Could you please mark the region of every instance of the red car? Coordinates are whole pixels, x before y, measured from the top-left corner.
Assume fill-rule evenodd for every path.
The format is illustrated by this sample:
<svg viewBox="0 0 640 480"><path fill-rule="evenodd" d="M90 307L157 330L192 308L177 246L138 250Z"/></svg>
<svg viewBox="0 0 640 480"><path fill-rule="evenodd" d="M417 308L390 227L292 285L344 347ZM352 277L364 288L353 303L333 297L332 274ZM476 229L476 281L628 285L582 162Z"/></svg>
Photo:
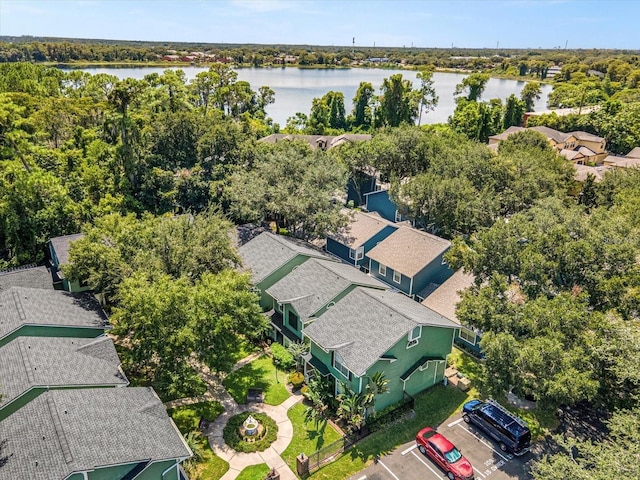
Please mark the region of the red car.
<svg viewBox="0 0 640 480"><path fill-rule="evenodd" d="M450 441L430 427L426 427L419 432L416 437L417 446L421 453L428 457L442 469L446 472L447 477L451 480L474 480L473 466L470 463Z"/></svg>

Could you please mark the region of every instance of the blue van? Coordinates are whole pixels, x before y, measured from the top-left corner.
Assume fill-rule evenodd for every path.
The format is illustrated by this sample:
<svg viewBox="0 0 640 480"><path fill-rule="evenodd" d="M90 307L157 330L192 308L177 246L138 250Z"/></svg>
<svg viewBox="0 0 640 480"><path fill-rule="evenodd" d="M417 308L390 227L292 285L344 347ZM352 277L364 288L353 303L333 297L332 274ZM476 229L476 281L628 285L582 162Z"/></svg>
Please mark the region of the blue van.
<svg viewBox="0 0 640 480"><path fill-rule="evenodd" d="M529 451L531 436L530 430L524 421L504 408L498 403L491 399L484 402L477 400L472 400L464 404L463 409L463 418L465 422L475 425L484 431L497 442L502 451L512 453L519 456L524 454Z"/></svg>

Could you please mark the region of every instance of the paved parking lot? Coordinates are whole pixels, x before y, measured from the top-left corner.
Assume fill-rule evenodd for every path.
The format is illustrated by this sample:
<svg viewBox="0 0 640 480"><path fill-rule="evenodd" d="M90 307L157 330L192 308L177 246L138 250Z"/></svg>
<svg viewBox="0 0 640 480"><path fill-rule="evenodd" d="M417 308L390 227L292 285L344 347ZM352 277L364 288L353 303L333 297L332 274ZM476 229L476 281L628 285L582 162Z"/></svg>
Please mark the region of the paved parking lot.
<svg viewBox="0 0 640 480"><path fill-rule="evenodd" d="M471 463L475 472L475 478L479 480L530 480L529 469L529 463L532 459L530 453L517 457L503 452L481 431L465 423L462 418L460 413L446 420L437 430L455 444L462 453ZM445 473L427 457L421 454L413 441L400 447L390 454L380 458L378 462L350 478L350 480L441 480L446 478Z"/></svg>

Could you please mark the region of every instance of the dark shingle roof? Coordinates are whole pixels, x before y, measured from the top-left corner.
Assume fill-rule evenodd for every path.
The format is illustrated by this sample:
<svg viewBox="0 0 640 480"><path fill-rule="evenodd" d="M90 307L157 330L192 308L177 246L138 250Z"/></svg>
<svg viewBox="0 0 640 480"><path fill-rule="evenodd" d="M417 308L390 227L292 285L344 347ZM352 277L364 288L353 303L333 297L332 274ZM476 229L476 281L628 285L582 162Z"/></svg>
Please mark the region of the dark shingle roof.
<svg viewBox="0 0 640 480"><path fill-rule="evenodd" d="M51 238L50 241L52 245L58 260L58 265L64 265L68 263L69 255L70 243L83 237L83 234L73 234L69 235Z"/></svg>
<svg viewBox="0 0 640 480"><path fill-rule="evenodd" d="M153 461L190 457L191 453L160 401L151 388L135 388L84 389L70 390L52 390L38 397L0 423L2 438L7 440L3 454L8 456L7 463L1 468L2 478L21 480L62 480L72 473L86 471L98 467L152 460Z"/></svg>
<svg viewBox="0 0 640 480"><path fill-rule="evenodd" d="M265 291L281 303L290 303L303 319L310 317L321 308L342 292L352 285L358 285L383 289L387 288L383 283L365 274L351 265L324 260L310 259L295 269Z"/></svg>
<svg viewBox="0 0 640 480"><path fill-rule="evenodd" d="M34 266L29 268L22 268L6 271L0 271L0 290L6 290L12 287L21 287L45 289L53 290L53 282L51 274L45 266Z"/></svg>
<svg viewBox="0 0 640 480"><path fill-rule="evenodd" d="M419 325L453 328L457 327L454 323L400 293L362 288L358 287L344 297L332 308L304 329L306 336L326 350L335 350L341 355L347 368L358 376L362 375L383 355L414 328Z"/></svg>
<svg viewBox="0 0 640 480"><path fill-rule="evenodd" d="M8 290L0 292L0 339L24 325L48 325L93 328L109 328L108 321L98 301L90 294L73 294L66 292L31 288L13 287Z"/></svg>
<svg viewBox="0 0 640 480"><path fill-rule="evenodd" d="M254 283L259 283L276 270L298 255L303 255L314 258L330 258L321 251L315 249L303 242L293 239L275 235L269 232L264 232L240 247L238 251L243 261L243 264L246 269L251 271Z"/></svg>
<svg viewBox="0 0 640 480"><path fill-rule="evenodd" d="M82 386L127 385L128 381L119 368L120 362L113 343L108 337L102 336L95 339L48 337L19 337L0 349L0 384L2 391L1 408L31 388L36 387Z"/></svg>
<svg viewBox="0 0 640 480"><path fill-rule="evenodd" d="M450 247L451 243L447 240L425 232L410 227L402 226L383 240L375 247L366 254L369 258L398 272L408 277L414 276Z"/></svg>

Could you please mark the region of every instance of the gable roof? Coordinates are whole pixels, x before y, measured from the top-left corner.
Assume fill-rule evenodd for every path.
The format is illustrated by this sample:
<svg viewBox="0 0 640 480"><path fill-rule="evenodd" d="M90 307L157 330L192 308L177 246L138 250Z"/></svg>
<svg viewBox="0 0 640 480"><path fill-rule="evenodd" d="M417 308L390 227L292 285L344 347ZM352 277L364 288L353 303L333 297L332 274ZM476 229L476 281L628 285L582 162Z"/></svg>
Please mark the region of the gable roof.
<svg viewBox="0 0 640 480"><path fill-rule="evenodd" d="M0 291L0 339L24 325L40 325L94 328L105 329L109 328L109 323L98 301L90 294L76 294L60 291L18 287L13 287L4 291Z"/></svg>
<svg viewBox="0 0 640 480"><path fill-rule="evenodd" d="M95 339L50 337L18 337L0 349L0 383L3 395L0 401L1 408L33 387L64 386L93 386L116 385L125 386L129 383L119 367L120 361L112 341L106 335Z"/></svg>
<svg viewBox="0 0 640 480"><path fill-rule="evenodd" d="M626 157L631 158L640 158L640 147L635 147L628 153L627 153Z"/></svg>
<svg viewBox="0 0 640 480"><path fill-rule="evenodd" d="M621 168L627 168L640 167L640 158L619 157L610 155L603 160L604 165Z"/></svg>
<svg viewBox="0 0 640 480"><path fill-rule="evenodd" d="M241 246L238 251L243 261L244 268L251 271L254 283L259 283L279 268L298 255L302 255L313 258L321 258L328 259L330 258L321 251L315 249L303 242L286 237L275 235L270 232L264 232Z"/></svg>
<svg viewBox="0 0 640 480"><path fill-rule="evenodd" d="M451 244L449 241L428 233L406 226L400 226L398 229L367 253L368 257L408 277L413 277L435 259L449 248Z"/></svg>
<svg viewBox="0 0 640 480"><path fill-rule="evenodd" d="M324 260L310 259L295 269L272 286L265 292L282 303L290 303L302 319L309 318L321 308L342 292L352 285L357 285L375 288L384 289L389 288L377 279L365 274L351 265Z"/></svg>
<svg viewBox="0 0 640 480"><path fill-rule="evenodd" d="M23 287L45 289L54 290L53 282L51 273L43 266L31 266L31 267L12 269L14 270L0 271L0 290L6 290L12 287Z"/></svg>
<svg viewBox="0 0 640 480"><path fill-rule="evenodd" d="M577 150L563 149L558 153L568 160L574 160L577 156L578 160L579 158L583 158L585 155L581 152Z"/></svg>
<svg viewBox="0 0 640 480"><path fill-rule="evenodd" d="M68 263L69 259L69 253L70 247L70 243L81 238L85 235L81 234L73 234L71 235L61 236L52 238L49 240L52 246L58 261L58 265L64 265Z"/></svg>
<svg viewBox="0 0 640 480"><path fill-rule="evenodd" d="M578 140L585 141L594 142L598 143L603 141L604 139L603 138L596 135L591 134L587 132L581 131L573 131L568 134L569 135L573 136Z"/></svg>
<svg viewBox="0 0 640 480"><path fill-rule="evenodd" d="M487 138L491 139L500 140L505 140L511 135L520 131L526 130L525 129L525 128L517 126L510 126L503 132L499 134L490 136Z"/></svg>
<svg viewBox="0 0 640 480"><path fill-rule="evenodd" d="M163 405L151 388L129 388L53 390L41 395L1 422L0 430L6 443L3 455L8 455L7 462L2 468L3 478L38 480L62 480L72 473L86 471L100 467L137 462L187 458L191 456L191 452L168 415Z"/></svg>
<svg viewBox="0 0 640 480"><path fill-rule="evenodd" d="M357 141L368 141L372 138L370 134L343 134L335 136L323 135L282 134L273 134L262 138L258 142L265 143L269 143L273 144L283 141L292 141L296 140L306 142L314 149L318 148L322 144L324 144L324 148L330 149L345 143L349 143Z"/></svg>
<svg viewBox="0 0 640 480"><path fill-rule="evenodd" d="M454 323L402 294L389 291L375 290L358 287L341 299L337 304L304 329L305 335L325 350L334 350L340 354L346 367L356 375L361 376L383 355L418 325L452 328L457 327Z"/></svg>
<svg viewBox="0 0 640 480"><path fill-rule="evenodd" d="M464 272L461 268L429 295L422 303L425 306L454 322L460 324L455 313L456 307L461 298L460 292L471 286L474 282L474 276Z"/></svg>
<svg viewBox="0 0 640 480"><path fill-rule="evenodd" d="M529 128L531 129L539 132L546 136L547 138L555 141L555 143L561 143L565 141L568 135L560 131L544 126L537 126Z"/></svg>
<svg viewBox="0 0 640 480"><path fill-rule="evenodd" d="M611 166L605 165L593 167L586 165L581 165L575 164L574 167L576 171L574 178L577 181L585 181L589 174L593 175L595 177L595 181L600 182L604 178L604 174L612 168Z"/></svg>
<svg viewBox="0 0 640 480"><path fill-rule="evenodd" d="M348 210L344 215L352 215L352 219L347 227L340 230L337 234L331 238L355 250L388 226L398 228L395 224L383 218L378 214L374 212L367 212Z"/></svg>

